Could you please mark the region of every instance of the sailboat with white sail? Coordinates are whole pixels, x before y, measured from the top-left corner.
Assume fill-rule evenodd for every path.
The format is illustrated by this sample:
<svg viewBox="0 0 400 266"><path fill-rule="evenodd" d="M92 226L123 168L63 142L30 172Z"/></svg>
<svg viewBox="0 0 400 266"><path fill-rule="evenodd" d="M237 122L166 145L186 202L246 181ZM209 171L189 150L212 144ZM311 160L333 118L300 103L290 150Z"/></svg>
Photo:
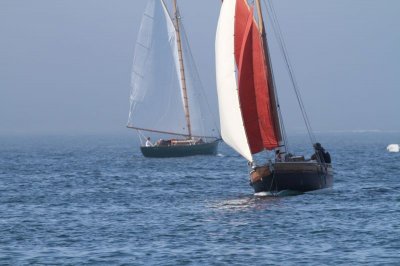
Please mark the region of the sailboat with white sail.
<svg viewBox="0 0 400 266"><path fill-rule="evenodd" d="M178 157L196 155L211 155L216 154L220 137L218 125L209 105L191 52L176 0L172 1L173 14L171 15L166 4L163 0L149 0L143 16L136 44L132 72L129 119L127 127L137 130L142 144L140 150L145 157ZM160 137L157 142L144 144L149 135Z"/></svg>
<svg viewBox="0 0 400 266"><path fill-rule="evenodd" d="M311 159L306 160L304 156L295 156L289 152L288 143L278 100L271 59L260 0L255 0L255 6L250 6L246 0L224 0L221 8L216 37L216 67L221 133L223 140L247 160L250 167L250 181L256 193L267 192L274 193L286 190L304 192L333 186L333 174L330 156L315 139L297 88L291 68L288 69L292 80L303 117L309 134L311 147L314 147L315 153ZM276 154L275 160L267 160L260 164L254 160L254 155L265 151ZM288 55L284 52L284 59L288 62Z"/></svg>

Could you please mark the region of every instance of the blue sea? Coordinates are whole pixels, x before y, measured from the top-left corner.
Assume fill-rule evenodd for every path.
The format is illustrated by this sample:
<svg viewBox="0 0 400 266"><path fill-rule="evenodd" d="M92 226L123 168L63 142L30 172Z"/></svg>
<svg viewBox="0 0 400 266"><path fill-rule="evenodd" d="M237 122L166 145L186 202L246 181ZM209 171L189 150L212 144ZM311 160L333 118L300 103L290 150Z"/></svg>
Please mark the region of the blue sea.
<svg viewBox="0 0 400 266"><path fill-rule="evenodd" d="M217 156L199 156L170 159L148 159L140 154L135 135L57 136L0 136L0 265L400 265L400 153L387 153L386 146L391 143L400 143L400 133L342 133L317 135L318 139L332 155L335 181L334 188L292 196L268 197L255 197L249 183L246 161L222 142ZM307 136L295 135L289 144L293 151L311 153Z"/></svg>

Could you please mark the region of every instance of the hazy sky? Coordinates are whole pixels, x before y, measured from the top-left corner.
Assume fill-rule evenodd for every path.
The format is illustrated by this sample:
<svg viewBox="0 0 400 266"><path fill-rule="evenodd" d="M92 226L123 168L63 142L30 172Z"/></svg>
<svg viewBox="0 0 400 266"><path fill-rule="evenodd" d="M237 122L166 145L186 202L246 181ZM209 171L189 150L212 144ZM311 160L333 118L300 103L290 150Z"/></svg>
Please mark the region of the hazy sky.
<svg viewBox="0 0 400 266"><path fill-rule="evenodd" d="M130 75L136 37L146 1L140 0L0 0L0 134L31 133L111 133L130 132L125 128L129 109ZM274 5L294 70L312 126L315 131L370 130L400 130L400 0L273 0ZM220 0L181 0L180 4L183 20L203 83L216 110L214 51L214 39L220 4ZM303 124L297 113L298 109L293 100L293 96L277 45L271 35L272 55L280 99L288 131L303 128Z"/></svg>

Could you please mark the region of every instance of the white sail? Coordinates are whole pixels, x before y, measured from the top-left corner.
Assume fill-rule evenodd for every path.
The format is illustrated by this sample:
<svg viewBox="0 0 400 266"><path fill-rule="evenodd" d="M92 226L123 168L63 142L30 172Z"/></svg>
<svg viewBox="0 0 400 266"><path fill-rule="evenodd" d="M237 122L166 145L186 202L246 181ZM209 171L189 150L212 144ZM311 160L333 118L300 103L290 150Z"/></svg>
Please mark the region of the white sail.
<svg viewBox="0 0 400 266"><path fill-rule="evenodd" d="M180 27L182 48L183 54L183 58L185 69L185 76L187 88L189 112L191 122L192 134L196 136L204 136L219 137L219 129L216 120L217 115L213 115L212 110L208 104L206 95L193 58L183 24L181 22Z"/></svg>
<svg viewBox="0 0 400 266"><path fill-rule="evenodd" d="M235 69L234 46L234 24L236 0L224 0L221 8L216 37L216 73L218 97L221 128L221 133L223 140L245 158L249 161L253 161L252 155L250 151L243 124L242 114L241 116Z"/></svg>
<svg viewBox="0 0 400 266"><path fill-rule="evenodd" d="M132 88L130 99L131 105L129 115L128 126L166 132L173 132L179 134L187 134L186 125L183 107L179 101L180 97L180 86L176 71L174 59L171 49L176 43L175 39L170 37L166 21L170 20L169 16L167 17L161 0L149 0L143 17L136 44L133 64L131 84Z"/></svg>
<svg viewBox="0 0 400 266"><path fill-rule="evenodd" d="M184 108L184 101L182 91L181 77L175 27L173 22L162 0L149 0L143 17L135 49L131 83L132 89L130 99L131 103L128 122L129 127L162 132L168 132L187 136L188 130L186 124ZM218 136L219 131L215 126L214 120L205 114L210 111L204 103L204 97L195 98L203 88L198 88L199 80L192 66L193 64L186 38L182 38L182 47L184 55L185 71L191 119L192 134L196 136Z"/></svg>

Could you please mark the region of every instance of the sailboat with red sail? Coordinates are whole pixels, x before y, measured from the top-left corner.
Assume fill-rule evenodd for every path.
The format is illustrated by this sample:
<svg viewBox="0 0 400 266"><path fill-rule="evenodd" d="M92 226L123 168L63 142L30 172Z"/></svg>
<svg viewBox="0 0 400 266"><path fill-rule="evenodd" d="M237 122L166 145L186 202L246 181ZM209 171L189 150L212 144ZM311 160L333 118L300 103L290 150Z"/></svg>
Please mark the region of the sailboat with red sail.
<svg viewBox="0 0 400 266"><path fill-rule="evenodd" d="M260 0L256 0L254 6L249 5L246 0L224 0L221 8L216 37L216 70L221 132L223 140L247 160L250 167L250 182L256 193L265 192L275 193L285 190L291 190L303 192L331 187L333 183L333 173L330 156L315 139L297 87L292 69L288 68L290 76L310 138L310 146L314 148L316 154L310 159L306 160L304 156L295 156L289 150L286 134L277 94L272 65ZM260 164L254 160L254 155L265 151L276 155L275 160L269 160ZM284 53L284 59L289 63L286 51L282 49Z"/></svg>

